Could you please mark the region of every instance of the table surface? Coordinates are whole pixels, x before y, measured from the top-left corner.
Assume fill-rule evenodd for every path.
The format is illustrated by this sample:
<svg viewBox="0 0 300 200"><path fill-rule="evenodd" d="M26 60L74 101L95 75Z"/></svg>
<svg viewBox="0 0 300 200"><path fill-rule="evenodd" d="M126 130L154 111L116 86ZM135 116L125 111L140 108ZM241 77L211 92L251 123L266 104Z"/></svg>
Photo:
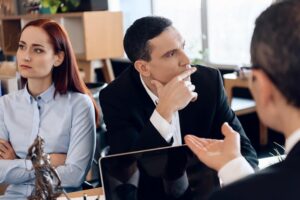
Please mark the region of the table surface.
<svg viewBox="0 0 300 200"><path fill-rule="evenodd" d="M85 195L83 194L88 194L86 195L91 196L103 195L103 191L101 187L98 187L100 188L96 188L87 190L80 191L69 193L68 194L68 195L70 198L81 197Z"/></svg>

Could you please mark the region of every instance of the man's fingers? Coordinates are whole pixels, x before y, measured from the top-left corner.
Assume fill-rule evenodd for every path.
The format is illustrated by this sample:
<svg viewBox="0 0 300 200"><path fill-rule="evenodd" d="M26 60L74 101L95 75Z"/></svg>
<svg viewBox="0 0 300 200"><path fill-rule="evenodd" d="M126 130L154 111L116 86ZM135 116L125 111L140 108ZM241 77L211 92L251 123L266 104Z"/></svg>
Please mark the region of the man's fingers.
<svg viewBox="0 0 300 200"><path fill-rule="evenodd" d="M212 152L208 151L208 149L200 142L203 142L205 139L195 137L195 136L188 135L185 137L185 141L187 145L191 150L198 158L200 160L206 164L210 166L212 161L211 158L211 156Z"/></svg>
<svg viewBox="0 0 300 200"><path fill-rule="evenodd" d="M196 94L193 94L193 99L192 97L191 102L195 102L197 100L198 96L198 95L195 91L194 93Z"/></svg>
<svg viewBox="0 0 300 200"><path fill-rule="evenodd" d="M196 92L192 92L192 101L195 101L198 97L198 93Z"/></svg>
<svg viewBox="0 0 300 200"><path fill-rule="evenodd" d="M195 85L191 84L189 85L187 85L187 86L189 90L189 91L193 92L195 89Z"/></svg>
<svg viewBox="0 0 300 200"><path fill-rule="evenodd" d="M225 137L225 140L233 144L234 143L239 143L240 141L240 135L234 130L232 128L226 121L222 126L221 128L222 132L222 133Z"/></svg>
<svg viewBox="0 0 300 200"><path fill-rule="evenodd" d="M177 77L179 80L183 80L188 77L196 71L196 67L192 67L188 69L177 76Z"/></svg>
<svg viewBox="0 0 300 200"><path fill-rule="evenodd" d="M235 132L230 125L226 122L224 123L223 124L221 128L222 133L225 137L232 136L236 134L236 130Z"/></svg>
<svg viewBox="0 0 300 200"><path fill-rule="evenodd" d="M184 136L186 137L184 138L187 145L193 149L197 151L198 150L202 150L206 151L207 150L205 146L205 142L204 144L201 140L202 139L192 135L186 135L188 136Z"/></svg>

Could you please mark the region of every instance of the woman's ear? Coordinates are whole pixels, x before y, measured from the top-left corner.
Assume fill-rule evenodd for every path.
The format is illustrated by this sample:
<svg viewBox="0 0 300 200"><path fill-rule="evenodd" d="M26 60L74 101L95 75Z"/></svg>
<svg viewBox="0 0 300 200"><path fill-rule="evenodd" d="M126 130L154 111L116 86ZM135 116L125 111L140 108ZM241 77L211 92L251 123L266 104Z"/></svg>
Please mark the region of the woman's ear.
<svg viewBox="0 0 300 200"><path fill-rule="evenodd" d="M143 76L147 77L150 76L151 73L150 72L149 66L147 62L143 60L140 59L140 60L135 61L134 66L137 71Z"/></svg>
<svg viewBox="0 0 300 200"><path fill-rule="evenodd" d="M55 55L55 58L54 67L57 67L61 65L64 60L65 56L65 53L62 51L61 51Z"/></svg>

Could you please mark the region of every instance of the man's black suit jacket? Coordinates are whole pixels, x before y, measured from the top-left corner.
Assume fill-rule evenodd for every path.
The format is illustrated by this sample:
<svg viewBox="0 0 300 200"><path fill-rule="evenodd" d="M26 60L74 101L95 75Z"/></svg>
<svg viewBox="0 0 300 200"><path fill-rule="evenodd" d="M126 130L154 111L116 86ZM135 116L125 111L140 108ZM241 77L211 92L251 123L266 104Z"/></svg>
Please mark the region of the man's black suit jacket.
<svg viewBox="0 0 300 200"><path fill-rule="evenodd" d="M238 200L242 199L245 200L300 200L300 186L299 182L300 178L300 142L298 142L294 148L289 153L284 161L276 164L236 182L233 183L214 193L210 199L213 200L225 200L223 199Z"/></svg>
<svg viewBox="0 0 300 200"><path fill-rule="evenodd" d="M170 145L163 138L149 120L155 108L155 105L145 90L141 82L139 74L133 67L129 67L120 76L100 92L100 102L103 113L104 121L107 127L107 141L112 154L130 151L168 146ZM221 132L221 126L224 122L228 122L236 131L240 133L241 139L241 150L243 155L253 167L257 167L257 156L239 121L227 103L227 97L224 91L223 83L219 71L215 69L202 66L197 66L197 71L191 75L191 81L196 87L195 92L198 92L198 99L194 102L190 102L187 107L179 111L180 125L182 138L189 133L200 137L220 139L224 137Z"/></svg>

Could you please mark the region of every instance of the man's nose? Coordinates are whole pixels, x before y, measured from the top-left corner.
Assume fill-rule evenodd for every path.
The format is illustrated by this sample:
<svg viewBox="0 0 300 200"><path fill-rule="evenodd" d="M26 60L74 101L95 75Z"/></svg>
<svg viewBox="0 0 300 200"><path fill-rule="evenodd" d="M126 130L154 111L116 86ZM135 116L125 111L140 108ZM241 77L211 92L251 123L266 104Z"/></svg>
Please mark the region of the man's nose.
<svg viewBox="0 0 300 200"><path fill-rule="evenodd" d="M187 55L184 50L181 50L180 61L180 66L186 66L190 64L190 60L188 56Z"/></svg>

